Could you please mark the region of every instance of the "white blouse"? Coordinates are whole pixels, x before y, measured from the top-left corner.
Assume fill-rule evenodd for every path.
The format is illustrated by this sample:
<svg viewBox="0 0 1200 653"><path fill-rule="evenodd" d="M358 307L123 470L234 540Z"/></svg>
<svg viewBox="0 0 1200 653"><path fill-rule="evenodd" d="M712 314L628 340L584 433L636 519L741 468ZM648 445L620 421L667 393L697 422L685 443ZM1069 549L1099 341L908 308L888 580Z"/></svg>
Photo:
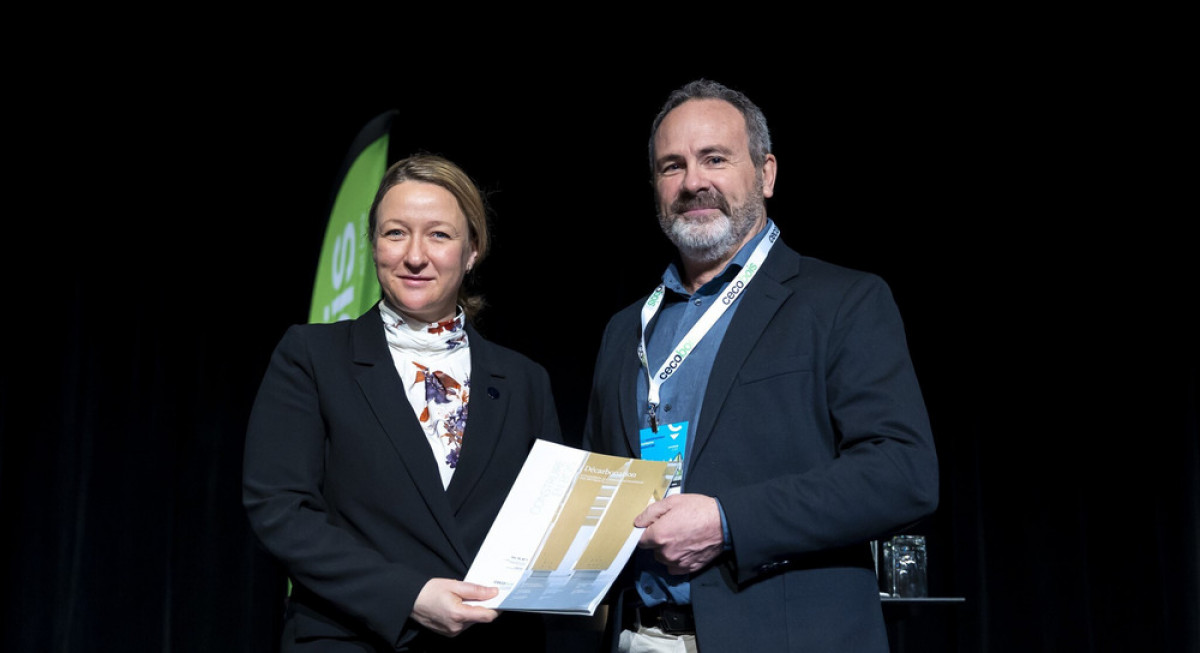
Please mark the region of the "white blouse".
<svg viewBox="0 0 1200 653"><path fill-rule="evenodd" d="M444 487L448 486L457 465L467 418L470 380L470 360L468 339L464 328L465 316L460 306L454 320L427 324L413 323L381 300L379 305L392 358L407 391L407 397L425 431L431 449L437 461Z"/></svg>

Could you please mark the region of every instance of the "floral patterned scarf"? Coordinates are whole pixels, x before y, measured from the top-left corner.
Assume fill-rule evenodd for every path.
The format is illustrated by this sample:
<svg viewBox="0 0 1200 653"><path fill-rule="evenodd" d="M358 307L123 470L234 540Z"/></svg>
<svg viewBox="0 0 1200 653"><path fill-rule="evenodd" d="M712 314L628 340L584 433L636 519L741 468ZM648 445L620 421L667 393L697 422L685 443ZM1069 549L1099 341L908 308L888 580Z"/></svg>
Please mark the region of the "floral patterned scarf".
<svg viewBox="0 0 1200 653"><path fill-rule="evenodd" d="M407 392L407 396L425 432L439 465L444 487L448 485L459 460L467 418L470 383L470 360L468 339L464 328L465 316L461 308L453 320L416 326L381 300L379 305L390 350Z"/></svg>

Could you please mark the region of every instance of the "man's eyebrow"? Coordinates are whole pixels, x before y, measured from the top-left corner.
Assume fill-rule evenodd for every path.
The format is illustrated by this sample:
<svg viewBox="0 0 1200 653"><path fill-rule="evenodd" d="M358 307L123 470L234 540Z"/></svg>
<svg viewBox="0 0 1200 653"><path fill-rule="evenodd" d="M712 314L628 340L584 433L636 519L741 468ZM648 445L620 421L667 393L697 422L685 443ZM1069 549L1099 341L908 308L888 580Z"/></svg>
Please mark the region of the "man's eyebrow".
<svg viewBox="0 0 1200 653"><path fill-rule="evenodd" d="M722 154L728 154L732 153L732 149L726 146L720 145L712 145L704 147L700 151L700 155L707 155L715 153Z"/></svg>

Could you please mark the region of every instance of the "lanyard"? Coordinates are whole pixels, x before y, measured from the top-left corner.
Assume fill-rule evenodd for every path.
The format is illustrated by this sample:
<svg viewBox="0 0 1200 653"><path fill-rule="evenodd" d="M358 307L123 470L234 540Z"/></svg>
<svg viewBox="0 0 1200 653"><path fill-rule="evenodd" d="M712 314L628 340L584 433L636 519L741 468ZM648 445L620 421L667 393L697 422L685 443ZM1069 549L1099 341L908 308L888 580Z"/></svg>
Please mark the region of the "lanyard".
<svg viewBox="0 0 1200 653"><path fill-rule="evenodd" d="M720 299L714 302L682 339L655 374L651 374L646 354L645 335L647 325L661 306L661 300L665 292L665 284L660 284L648 298L641 311L641 339L638 349L638 357L648 376L649 390L649 416L651 429L657 433L657 410L661 385L673 374L713 325L738 298L760 268L762 262L779 236L779 229L772 223L770 232L760 241L746 263Z"/></svg>

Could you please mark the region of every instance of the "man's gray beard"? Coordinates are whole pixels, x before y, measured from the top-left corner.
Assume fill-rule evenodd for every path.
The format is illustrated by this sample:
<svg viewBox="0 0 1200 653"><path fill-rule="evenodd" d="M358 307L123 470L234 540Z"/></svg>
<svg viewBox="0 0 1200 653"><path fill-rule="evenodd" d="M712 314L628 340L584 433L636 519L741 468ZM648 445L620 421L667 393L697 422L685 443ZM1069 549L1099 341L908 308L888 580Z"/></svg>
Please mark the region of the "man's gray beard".
<svg viewBox="0 0 1200 653"><path fill-rule="evenodd" d="M719 217L701 224L697 224L680 219L663 224L665 233L678 249L683 257L687 259L706 263L720 260L722 256L739 242L732 221L728 215L723 214Z"/></svg>
<svg viewBox="0 0 1200 653"><path fill-rule="evenodd" d="M686 259L703 263L711 263L733 254L754 225L759 215L759 209L762 205L762 192L760 187L742 206L731 209L732 215L722 213L720 217L700 223L695 223L679 218L672 220L664 218L660 212L659 219L660 225L666 235Z"/></svg>

